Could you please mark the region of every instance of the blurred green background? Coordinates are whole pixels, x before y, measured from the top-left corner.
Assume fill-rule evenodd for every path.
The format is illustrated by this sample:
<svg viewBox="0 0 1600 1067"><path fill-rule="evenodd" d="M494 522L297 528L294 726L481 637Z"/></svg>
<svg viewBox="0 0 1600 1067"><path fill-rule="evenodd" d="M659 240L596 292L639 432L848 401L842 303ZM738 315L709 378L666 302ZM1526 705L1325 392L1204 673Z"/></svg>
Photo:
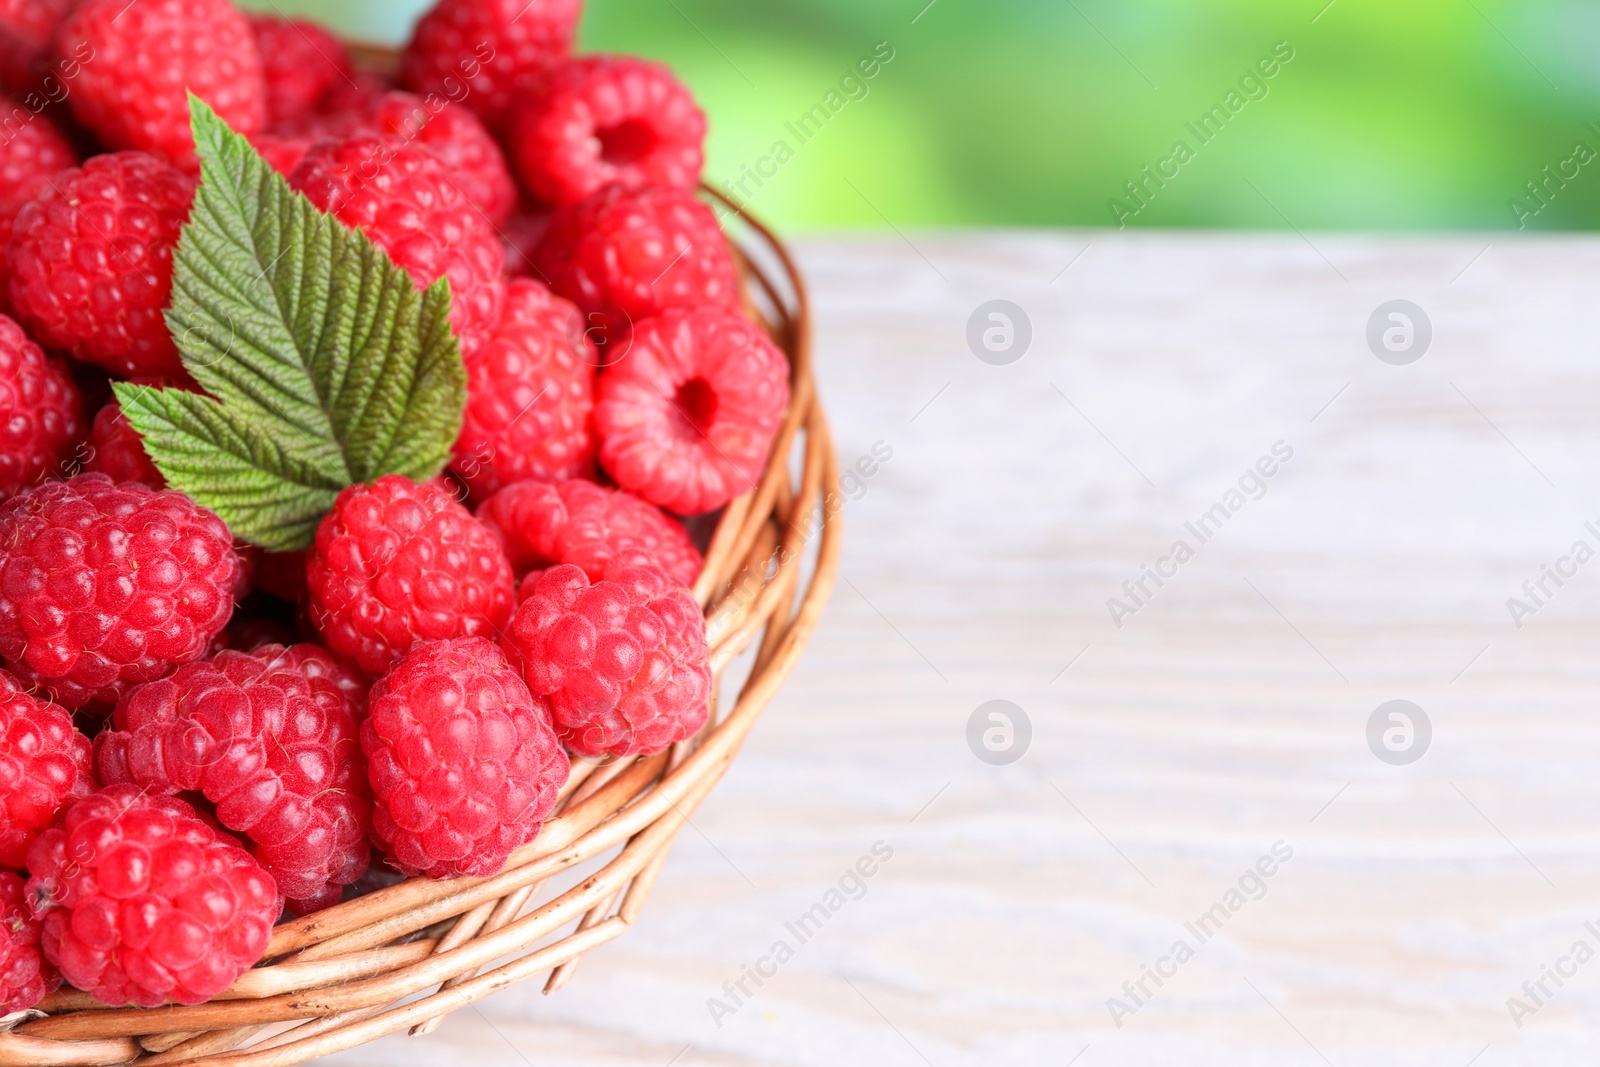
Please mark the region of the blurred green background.
<svg viewBox="0 0 1600 1067"><path fill-rule="evenodd" d="M669 61L697 94L712 121L707 174L725 184L743 180L753 209L788 228L956 225L1055 225L1419 230L1600 228L1600 5L1592 0L1265 0L746 0L590 0L580 40L584 49L634 52ZM406 0L259 0L248 6L305 13L369 41L401 42L426 3ZM805 144L787 126L818 103L882 41L894 57ZM1291 57L1265 78L1255 66L1276 48ZM1214 106L1218 111L1207 141L1195 131ZM794 153L780 166L770 156L780 140ZM758 187L745 170L759 165L773 176Z"/></svg>

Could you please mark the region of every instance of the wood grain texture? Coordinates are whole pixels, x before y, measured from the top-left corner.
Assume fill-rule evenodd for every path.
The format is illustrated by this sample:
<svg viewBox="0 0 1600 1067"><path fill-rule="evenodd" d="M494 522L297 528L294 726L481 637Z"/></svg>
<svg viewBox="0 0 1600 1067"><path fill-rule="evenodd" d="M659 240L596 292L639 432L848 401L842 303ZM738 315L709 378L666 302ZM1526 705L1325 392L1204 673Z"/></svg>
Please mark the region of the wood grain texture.
<svg viewBox="0 0 1600 1067"><path fill-rule="evenodd" d="M680 835L643 916L628 936L595 952L556 997L524 985L454 1015L425 1040L391 1037L325 1061L346 1065L725 1067L1399 1064L1492 1067L1591 1063L1600 1033L1600 958L1585 963L1517 1027L1506 1003L1581 940L1600 951L1600 861L1600 559L1588 563L1518 629L1505 602L1600 523L1600 353L1593 296L1600 242L1578 238L1364 239L1321 235L912 235L799 243L817 301L818 376L846 468L881 442L894 451L847 506L844 578L813 645L723 782ZM1281 440L1294 456L1120 629L1105 605ZM1032 349L1009 367L981 364L964 341L968 314L992 297L1019 303L1033 322ZM1422 305L1435 331L1429 353L1405 368L1380 363L1364 340L1368 315L1394 297ZM1433 744L1416 764L1391 767L1367 749L1366 720L1382 701L1415 700L1432 720ZM1034 738L1019 763L989 767L967 749L966 721L980 703L999 697L1025 708ZM788 928L881 840L894 855L803 944ZM1187 929L1279 842L1293 853L1204 945ZM1182 938L1198 950L1118 1028L1106 1004ZM782 940L796 952L720 1027L706 1004Z"/></svg>

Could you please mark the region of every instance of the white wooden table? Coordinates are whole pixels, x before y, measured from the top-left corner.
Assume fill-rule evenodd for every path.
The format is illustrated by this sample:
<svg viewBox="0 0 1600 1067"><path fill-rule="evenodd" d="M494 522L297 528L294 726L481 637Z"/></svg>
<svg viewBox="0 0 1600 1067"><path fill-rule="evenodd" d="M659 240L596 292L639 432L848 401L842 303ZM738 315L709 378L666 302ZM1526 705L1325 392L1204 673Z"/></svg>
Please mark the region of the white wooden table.
<svg viewBox="0 0 1600 1067"><path fill-rule="evenodd" d="M845 576L815 645L728 777L683 833L639 928L589 958L557 997L524 987L454 1016L429 1040L391 1039L327 1062L360 1064L894 1067L992 1065L1591 1065L1600 1046L1600 961L1569 957L1576 941L1600 951L1600 560L1587 562L1517 628L1506 603L1600 525L1600 240L1493 236L1418 240L1248 235L911 235L801 243L817 301L819 373L845 461L892 448L849 508ZM1031 349L1009 366L981 363L964 339L969 313L993 297L1016 302L1032 320ZM1364 336L1373 309L1394 298L1416 302L1432 321L1432 346L1410 366L1380 362ZM982 763L967 746L968 717L990 699L1013 700L1031 720L1031 746L1010 766ZM1368 748L1368 717L1390 699L1415 701L1432 723L1431 745L1409 766L1382 761ZM1199 549L1129 617L1116 627L1106 604L1182 538ZM1227 491L1279 441L1293 453L1232 512ZM891 851L852 901L826 892L878 842ZM775 974L726 1018L707 1007L750 966ZM1227 518L1203 546L1184 527L1221 502ZM820 902L826 918L804 943L786 926ZM794 958L762 963L781 939Z"/></svg>

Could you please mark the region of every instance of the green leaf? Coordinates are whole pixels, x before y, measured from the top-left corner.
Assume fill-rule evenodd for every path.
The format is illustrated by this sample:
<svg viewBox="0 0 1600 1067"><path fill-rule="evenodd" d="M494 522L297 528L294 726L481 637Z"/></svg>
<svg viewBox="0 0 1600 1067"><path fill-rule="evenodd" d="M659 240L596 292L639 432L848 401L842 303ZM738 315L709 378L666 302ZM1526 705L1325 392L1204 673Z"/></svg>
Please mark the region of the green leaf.
<svg viewBox="0 0 1600 1067"><path fill-rule="evenodd" d="M169 484L221 514L234 532L271 551L289 551L309 544L318 523L347 481L326 476L320 457L306 454L295 439L276 438L260 425L211 398L172 389L158 389L119 381L112 386L124 413L143 436L145 448L157 461Z"/></svg>
<svg viewBox="0 0 1600 1067"><path fill-rule="evenodd" d="M394 472L423 482L443 469L460 430L467 377L449 321L451 290L443 278L421 293L409 277L366 237L318 211L204 103L190 96L192 123L203 170L193 209L175 251L172 302L166 318L186 368L208 395L118 385L117 394L156 465L171 484L219 513L237 536L274 550L304 548L340 488Z"/></svg>

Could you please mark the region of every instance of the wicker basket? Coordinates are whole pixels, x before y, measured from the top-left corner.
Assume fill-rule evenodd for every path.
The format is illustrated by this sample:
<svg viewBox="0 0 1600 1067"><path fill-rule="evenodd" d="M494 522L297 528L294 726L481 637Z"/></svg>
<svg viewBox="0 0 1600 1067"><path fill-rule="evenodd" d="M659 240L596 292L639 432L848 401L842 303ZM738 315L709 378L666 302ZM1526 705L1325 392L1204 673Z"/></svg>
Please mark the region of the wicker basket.
<svg viewBox="0 0 1600 1067"><path fill-rule="evenodd" d="M810 372L810 318L804 286L787 251L771 233L713 190L747 234L733 243L745 279L748 308L791 359L792 401L760 485L727 505L715 528L694 593L706 611L715 686L711 719L700 735L658 755L596 764L575 760L557 809L535 841L516 852L504 872L491 878L413 879L276 927L264 960L213 1001L192 1007L110 1008L66 988L31 1011L0 1022L0 1067L113 1064L276 1067L304 1063L400 1030L426 1034L447 1014L507 986L547 973L546 994L563 986L584 953L622 934L639 915L678 830L726 771L750 729L799 658L832 589L840 548L836 503L837 462ZM752 668L730 710L719 713L721 673L759 639ZM536 900L542 883L578 865L605 860L599 869L545 904Z"/></svg>

